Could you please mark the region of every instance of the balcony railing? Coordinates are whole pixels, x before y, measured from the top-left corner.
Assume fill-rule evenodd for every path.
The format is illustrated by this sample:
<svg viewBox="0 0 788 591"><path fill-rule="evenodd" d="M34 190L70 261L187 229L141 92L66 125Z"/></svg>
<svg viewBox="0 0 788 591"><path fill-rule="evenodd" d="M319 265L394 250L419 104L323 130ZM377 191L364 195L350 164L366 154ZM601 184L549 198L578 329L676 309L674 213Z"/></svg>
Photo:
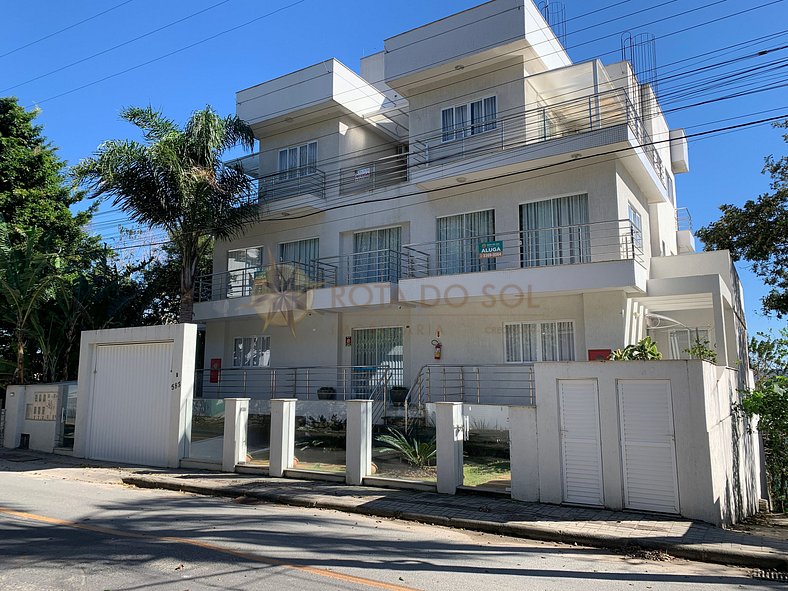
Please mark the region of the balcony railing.
<svg viewBox="0 0 788 591"><path fill-rule="evenodd" d="M311 263L291 262L282 262L264 267L249 267L197 277L195 288L195 301L201 302L222 300L276 292L303 292L317 287L336 284L335 269L329 266L321 265L316 261Z"/></svg>
<svg viewBox="0 0 788 591"><path fill-rule="evenodd" d="M391 249L376 250L322 258L317 261L319 268L323 269L327 278L332 276L336 279L334 285L351 285L381 282L397 282L402 275L403 269L407 267L402 263L407 257L406 253ZM331 285L328 281L326 285Z"/></svg>
<svg viewBox="0 0 788 591"><path fill-rule="evenodd" d="M469 273L485 271L626 260L634 260L643 265L642 236L629 220L564 226L516 232L499 233L468 238L407 245L403 249L406 256L401 258L409 263L403 267L403 278L412 278Z"/></svg>
<svg viewBox="0 0 788 591"><path fill-rule="evenodd" d="M403 182L408 180L407 154L397 154L361 164L357 166L342 168L340 172L340 195L346 195L369 191Z"/></svg>
<svg viewBox="0 0 788 591"><path fill-rule="evenodd" d="M264 203L299 196L311 196L325 199L326 175L323 171L312 166L307 166L267 175L255 179L257 186L257 190L252 192L248 198L247 203L252 202Z"/></svg>
<svg viewBox="0 0 788 591"><path fill-rule="evenodd" d="M469 404L532 405L536 404L536 396L533 363L512 364L462 365L429 364L422 367L408 393L407 404L414 404L418 407L430 402L463 402Z"/></svg>
<svg viewBox="0 0 788 591"><path fill-rule="evenodd" d="M624 90L618 89L527 110L516 115L455 127L436 135L412 142L411 153L411 167L424 167L507 150L620 125L629 125L653 166L664 187L667 188L667 172L649 134L645 130L640 117Z"/></svg>
<svg viewBox="0 0 788 591"><path fill-rule="evenodd" d="M217 370L196 370L195 383L196 398L211 399L234 397L247 397L257 400L286 397L302 400L337 400L364 399L387 400L389 387L402 384L402 370L383 365L377 366L330 366L298 367L236 367Z"/></svg>

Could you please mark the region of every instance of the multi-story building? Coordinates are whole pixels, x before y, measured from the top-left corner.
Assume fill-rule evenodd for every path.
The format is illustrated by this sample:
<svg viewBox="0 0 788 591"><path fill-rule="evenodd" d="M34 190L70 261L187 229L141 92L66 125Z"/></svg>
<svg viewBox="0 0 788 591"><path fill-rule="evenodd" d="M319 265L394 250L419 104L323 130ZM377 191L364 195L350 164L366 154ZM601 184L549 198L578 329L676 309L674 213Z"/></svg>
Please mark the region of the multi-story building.
<svg viewBox="0 0 788 591"><path fill-rule="evenodd" d="M358 74L334 58L237 92L237 114L251 125L261 150L238 161L258 182L262 219L233 241L216 244L213 275L199 279L195 319L206 326L206 364L215 367L389 367L393 383L410 387L424 365L519 367L538 360L592 360L651 334L666 358L686 358L692 342L707 339L719 365L737 367L747 338L740 286L728 252L696 252L691 232L677 203L675 175L688 171L687 141L682 129L671 130L651 86L639 83L630 63L572 62L531 0L495 0L386 39L384 51L362 58Z"/></svg>

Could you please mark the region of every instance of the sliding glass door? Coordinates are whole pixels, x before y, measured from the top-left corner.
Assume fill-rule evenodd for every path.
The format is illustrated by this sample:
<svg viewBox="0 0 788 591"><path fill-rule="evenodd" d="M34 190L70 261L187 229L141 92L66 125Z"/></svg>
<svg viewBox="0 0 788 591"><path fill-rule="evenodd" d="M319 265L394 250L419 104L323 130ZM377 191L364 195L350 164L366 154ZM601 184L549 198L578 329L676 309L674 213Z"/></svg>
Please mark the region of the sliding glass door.
<svg viewBox="0 0 788 591"><path fill-rule="evenodd" d="M522 263L524 267L544 266L590 262L590 231L588 223L588 198L586 194L582 194L524 204L520 206L520 222L522 234Z"/></svg>
<svg viewBox="0 0 788 591"><path fill-rule="evenodd" d="M438 218L437 223L437 273L441 275L457 274L491 270L495 270L495 258L484 259L480 258L479 247L481 243L495 240L495 211L491 209L482 211Z"/></svg>

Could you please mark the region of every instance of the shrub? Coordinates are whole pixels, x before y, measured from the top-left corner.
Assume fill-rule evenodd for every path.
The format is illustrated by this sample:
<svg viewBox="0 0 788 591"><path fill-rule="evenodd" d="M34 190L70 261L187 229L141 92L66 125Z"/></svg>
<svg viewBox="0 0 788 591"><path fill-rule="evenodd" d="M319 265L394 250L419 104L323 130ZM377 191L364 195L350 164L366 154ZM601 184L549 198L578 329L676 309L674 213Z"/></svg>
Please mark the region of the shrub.
<svg viewBox="0 0 788 591"><path fill-rule="evenodd" d="M645 360L662 360L662 355L658 350L656 343L652 340L650 336L647 336L634 345L629 345L623 349L617 349L611 353L609 359L616 361Z"/></svg>
<svg viewBox="0 0 788 591"><path fill-rule="evenodd" d="M386 447L396 451L411 465L421 468L429 466L431 461L436 455L437 451L435 437L427 441L421 441L417 438L395 429L389 428L389 434L378 436L378 441Z"/></svg>

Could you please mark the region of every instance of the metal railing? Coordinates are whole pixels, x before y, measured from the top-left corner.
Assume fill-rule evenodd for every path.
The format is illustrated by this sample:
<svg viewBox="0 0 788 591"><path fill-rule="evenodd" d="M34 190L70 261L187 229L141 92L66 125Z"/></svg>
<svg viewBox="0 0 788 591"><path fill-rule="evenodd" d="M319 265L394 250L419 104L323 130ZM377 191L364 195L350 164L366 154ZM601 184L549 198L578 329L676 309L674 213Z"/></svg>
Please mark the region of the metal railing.
<svg viewBox="0 0 788 591"><path fill-rule="evenodd" d="M634 260L644 265L641 236L629 220L616 221L564 226L517 232L505 232L475 237L409 245L402 248L406 256L401 258L408 263L403 268L402 277L413 278L487 271L623 260Z"/></svg>
<svg viewBox="0 0 788 591"><path fill-rule="evenodd" d="M394 371L389 365L375 366L334 366L288 367L226 368L219 370L202 369L195 372L195 390L197 399L221 399L231 397L247 397L257 400L267 400L284 397L302 400L337 400L370 399L388 402L388 391L392 383Z"/></svg>
<svg viewBox="0 0 788 591"><path fill-rule="evenodd" d="M685 208L677 208L675 211L675 226L677 231L687 230L691 232L693 229L692 223L692 219L688 208L684 207Z"/></svg>
<svg viewBox="0 0 788 591"><path fill-rule="evenodd" d="M402 275L402 270L407 267L403 263L403 259L407 259L407 254L393 249L382 249L378 250L321 258L316 261L319 269L323 269L326 280L326 285L353 285L380 282L397 282ZM333 284L328 282L329 277L335 279Z"/></svg>
<svg viewBox="0 0 788 591"><path fill-rule="evenodd" d="M533 363L519 364L449 365L437 364L427 364L420 369L408 393L406 405L414 405L418 408L429 402L460 402L472 404L507 405L535 405L536 399Z"/></svg>
<svg viewBox="0 0 788 591"><path fill-rule="evenodd" d="M408 177L408 163L407 154L397 154L361 164L357 166L342 168L339 173L340 180L339 187L339 195L346 195L369 191L407 181Z"/></svg>
<svg viewBox="0 0 788 591"><path fill-rule="evenodd" d="M284 199L297 196L307 195L325 199L326 195L326 173L314 166L305 166L262 176L253 180L257 188L242 200L243 204L262 203Z"/></svg>
<svg viewBox="0 0 788 591"><path fill-rule="evenodd" d="M666 189L668 174L650 136L645 129L638 111L632 104L625 90L617 89L526 110L515 115L459 126L428 137L411 141L410 166L415 167L424 167L562 138L619 125L628 125L654 167L658 177Z"/></svg>
<svg viewBox="0 0 788 591"><path fill-rule="evenodd" d="M328 265L321 264L317 261L306 263L293 261L278 263L264 267L257 266L199 276L195 284L195 302L215 301L268 293L297 292L303 293L309 289L336 284L336 269Z"/></svg>

